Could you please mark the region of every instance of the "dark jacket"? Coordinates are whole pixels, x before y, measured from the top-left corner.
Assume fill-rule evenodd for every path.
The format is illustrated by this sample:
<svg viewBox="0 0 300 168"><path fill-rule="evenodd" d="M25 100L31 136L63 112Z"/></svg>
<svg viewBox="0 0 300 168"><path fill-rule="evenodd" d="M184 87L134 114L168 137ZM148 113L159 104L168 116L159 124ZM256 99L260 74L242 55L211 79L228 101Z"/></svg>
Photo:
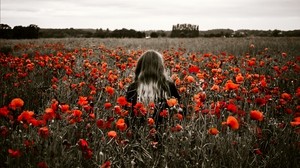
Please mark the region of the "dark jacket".
<svg viewBox="0 0 300 168"><path fill-rule="evenodd" d="M136 105L137 101L137 89L138 85L137 82L133 82L135 83L130 84L127 90L126 97L127 102L131 103L131 105L130 109L128 109L130 113L130 115L132 122L129 123L134 124L135 120L136 121L133 110L134 110L134 106ZM159 116L159 113L163 110L167 108L168 108L167 102L166 102L167 100L163 98L162 98L158 101L160 102L155 102L156 107L154 112L152 118L155 119L156 124L160 124L163 122L163 118ZM170 98L172 97L177 98L178 102L180 101L180 96L174 83L170 81L168 81L169 90L170 90L169 96ZM142 119L145 120L145 119L146 118Z"/></svg>

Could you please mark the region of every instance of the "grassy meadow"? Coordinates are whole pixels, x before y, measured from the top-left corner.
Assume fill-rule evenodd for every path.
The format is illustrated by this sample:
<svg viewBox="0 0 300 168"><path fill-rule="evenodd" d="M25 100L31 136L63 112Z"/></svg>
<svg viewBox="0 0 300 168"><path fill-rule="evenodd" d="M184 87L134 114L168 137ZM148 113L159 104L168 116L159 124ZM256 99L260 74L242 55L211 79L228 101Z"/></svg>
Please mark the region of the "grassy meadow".
<svg viewBox="0 0 300 168"><path fill-rule="evenodd" d="M182 168L201 167L231 168L242 167L298 167L300 158L300 38L266 38L251 37L247 38L190 38L114 39L80 38L58 39L16 40L0 40L0 167L36 167L40 168L67 167L97 167L101 168L130 167L178 167ZM155 121L150 115L156 107L151 104L140 104L133 109L139 114L136 118L144 118L146 122L137 129L123 121L133 120L129 116L128 103L125 98L127 86L133 81L136 62L140 55L148 49L154 49L163 54L166 67L181 96L181 101L168 98L169 108L159 112L165 119L165 127L159 130L155 128ZM181 114L183 108L185 115Z"/></svg>

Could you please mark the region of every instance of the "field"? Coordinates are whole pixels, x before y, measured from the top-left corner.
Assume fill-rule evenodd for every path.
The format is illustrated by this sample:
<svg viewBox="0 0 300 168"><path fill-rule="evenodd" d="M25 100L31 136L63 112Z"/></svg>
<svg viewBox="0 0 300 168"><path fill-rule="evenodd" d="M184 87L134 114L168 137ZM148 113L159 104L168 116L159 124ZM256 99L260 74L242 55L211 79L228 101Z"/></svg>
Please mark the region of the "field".
<svg viewBox="0 0 300 168"><path fill-rule="evenodd" d="M102 168L115 167L241 167L299 167L300 156L300 38L204 38L182 39L159 38L155 39L86 39L82 38L70 39L6 40L0 41L0 155L0 167L98 167ZM136 129L123 121L132 120L129 116L128 104L124 98L127 86L133 81L136 61L141 54L148 49L155 49L163 54L166 67L181 96L181 100L177 102L170 98L170 107L159 113L165 118L165 129L155 130L155 121L148 115L154 110L152 105L142 104L134 109L148 122Z"/></svg>

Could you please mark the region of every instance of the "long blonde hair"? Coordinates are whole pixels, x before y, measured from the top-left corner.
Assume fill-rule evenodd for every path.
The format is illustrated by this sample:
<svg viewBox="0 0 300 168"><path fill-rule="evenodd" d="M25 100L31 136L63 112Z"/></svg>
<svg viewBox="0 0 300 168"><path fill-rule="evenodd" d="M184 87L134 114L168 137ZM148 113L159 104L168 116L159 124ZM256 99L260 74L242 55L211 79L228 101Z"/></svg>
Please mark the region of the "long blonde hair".
<svg viewBox="0 0 300 168"><path fill-rule="evenodd" d="M138 93L137 101L145 103L155 102L160 99L166 99L169 95L170 97L170 91L168 83L168 77L164 66L163 57L159 52L153 50L149 50L144 53L141 56L138 60L135 72L135 82L137 82L137 95Z"/></svg>

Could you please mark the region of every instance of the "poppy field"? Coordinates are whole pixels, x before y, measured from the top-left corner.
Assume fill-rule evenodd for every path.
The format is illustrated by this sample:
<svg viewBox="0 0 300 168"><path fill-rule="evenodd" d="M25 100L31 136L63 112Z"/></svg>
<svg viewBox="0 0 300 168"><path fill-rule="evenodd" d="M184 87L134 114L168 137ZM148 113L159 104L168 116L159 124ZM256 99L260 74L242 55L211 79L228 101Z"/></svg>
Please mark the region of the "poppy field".
<svg viewBox="0 0 300 168"><path fill-rule="evenodd" d="M27 40L1 40L0 48L0 167L36 167L40 168L65 167L97 167L101 168L120 167L298 167L300 156L300 38L202 38L184 39L168 38L146 39L49 39ZM162 53L165 65L170 78L175 84L181 97L179 101L171 97L166 101L170 107L158 112L165 122L163 129L157 129L155 125L156 121L151 116L156 107L153 103L147 104L137 103L131 111L125 97L127 88L134 79L134 70L139 56L149 49L153 49ZM146 121L136 129L129 124L131 112L135 112L135 117Z"/></svg>

